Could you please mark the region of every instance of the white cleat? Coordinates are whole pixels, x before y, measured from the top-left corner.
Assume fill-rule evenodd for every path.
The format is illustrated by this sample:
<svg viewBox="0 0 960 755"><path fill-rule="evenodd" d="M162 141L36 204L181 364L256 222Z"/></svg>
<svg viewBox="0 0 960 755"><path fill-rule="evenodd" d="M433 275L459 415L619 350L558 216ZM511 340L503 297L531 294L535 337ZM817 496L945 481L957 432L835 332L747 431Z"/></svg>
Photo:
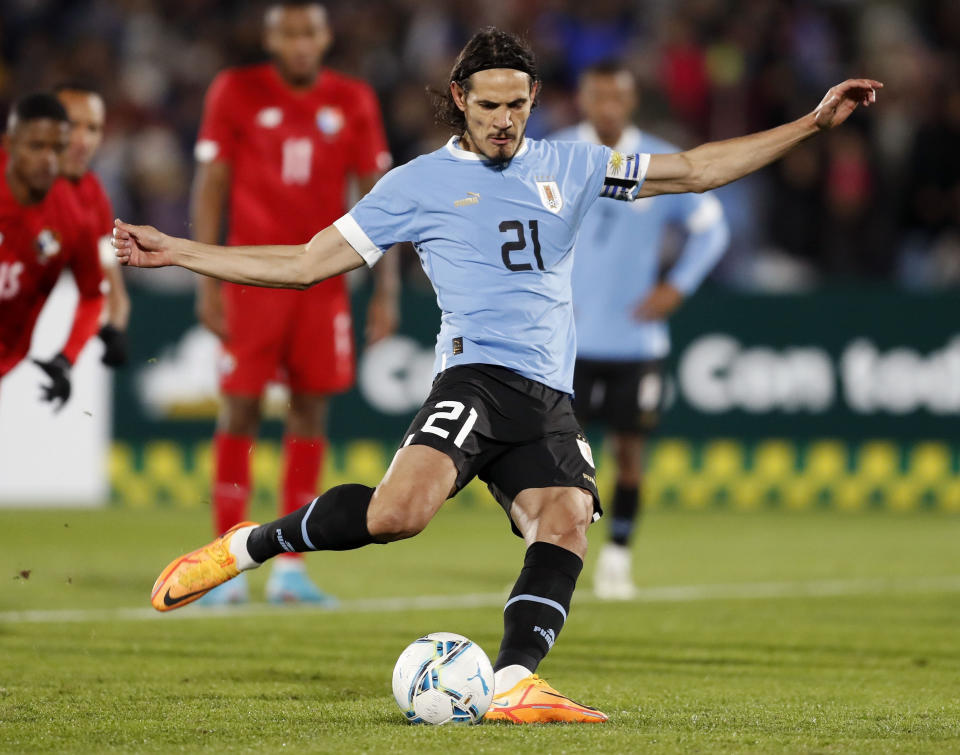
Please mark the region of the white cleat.
<svg viewBox="0 0 960 755"><path fill-rule="evenodd" d="M594 591L596 596L603 600L630 600L636 597L637 589L633 582L632 575L632 558L630 548L612 543L606 543L601 551L597 562L594 574Z"/></svg>

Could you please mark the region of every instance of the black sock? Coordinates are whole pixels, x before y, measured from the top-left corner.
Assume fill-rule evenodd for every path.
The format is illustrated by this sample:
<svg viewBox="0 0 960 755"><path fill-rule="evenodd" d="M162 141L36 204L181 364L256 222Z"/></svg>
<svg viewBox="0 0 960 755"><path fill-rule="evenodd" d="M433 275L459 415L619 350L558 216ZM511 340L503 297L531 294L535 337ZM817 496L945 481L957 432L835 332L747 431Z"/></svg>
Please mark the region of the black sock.
<svg viewBox="0 0 960 755"><path fill-rule="evenodd" d="M618 484L615 489L613 500L610 533L612 542L618 545L627 546L633 533L636 524L642 511L639 488L635 486L626 486Z"/></svg>
<svg viewBox="0 0 960 755"><path fill-rule="evenodd" d="M499 670L511 665L518 664L534 671L552 646L566 619L577 579L583 567L582 559L569 550L549 543L536 542L527 549L523 568L504 609L504 634L494 669Z"/></svg>
<svg viewBox="0 0 960 755"><path fill-rule="evenodd" d="M346 484L331 488L309 504L275 521L262 525L251 531L247 543L247 550L253 559L261 563L284 552L302 552L324 550L351 550L374 542L366 526L367 512L374 488L357 484Z"/></svg>

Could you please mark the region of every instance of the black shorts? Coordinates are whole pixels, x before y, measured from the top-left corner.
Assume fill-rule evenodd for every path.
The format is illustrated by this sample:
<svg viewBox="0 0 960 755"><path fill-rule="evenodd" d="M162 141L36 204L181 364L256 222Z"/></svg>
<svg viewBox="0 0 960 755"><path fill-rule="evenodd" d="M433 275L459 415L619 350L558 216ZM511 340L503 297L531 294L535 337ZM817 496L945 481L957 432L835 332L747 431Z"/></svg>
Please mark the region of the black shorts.
<svg viewBox="0 0 960 755"><path fill-rule="evenodd" d="M426 445L445 453L452 459L457 470L455 494L477 476L485 483L508 515L514 498L526 488L561 487L579 487L591 493L594 503L594 522L602 515L591 450L575 417L569 395L524 377L508 369L490 365L474 364L451 367L436 377L430 394L408 429L401 446Z"/></svg>
<svg viewBox="0 0 960 755"><path fill-rule="evenodd" d="M578 359L575 366L574 385L574 405L577 418L583 426L596 422L601 423L613 431L648 435L658 424L665 397L664 385L663 362L659 360L643 361L605 361Z"/></svg>

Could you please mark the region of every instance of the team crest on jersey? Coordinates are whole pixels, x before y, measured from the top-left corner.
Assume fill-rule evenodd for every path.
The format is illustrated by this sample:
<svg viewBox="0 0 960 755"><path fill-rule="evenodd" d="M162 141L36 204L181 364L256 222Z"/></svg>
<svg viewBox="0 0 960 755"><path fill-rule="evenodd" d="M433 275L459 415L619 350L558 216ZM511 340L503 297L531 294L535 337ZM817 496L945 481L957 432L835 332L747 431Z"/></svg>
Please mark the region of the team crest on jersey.
<svg viewBox="0 0 960 755"><path fill-rule="evenodd" d="M35 241L36 250L38 259L41 263L45 263L58 254L61 250L60 237L59 233L44 228L38 235Z"/></svg>
<svg viewBox="0 0 960 755"><path fill-rule="evenodd" d="M335 136L343 128L344 122L344 117L342 111L338 108L330 106L324 106L317 111L316 116L316 121L318 129L327 137Z"/></svg>
<svg viewBox="0 0 960 755"><path fill-rule="evenodd" d="M553 213L557 213L563 208L563 199L556 181L536 181L537 186L541 202L546 209Z"/></svg>
<svg viewBox="0 0 960 755"><path fill-rule="evenodd" d="M273 106L261 109L256 116L256 123L263 128L275 128L281 124L283 119L283 110L279 107Z"/></svg>

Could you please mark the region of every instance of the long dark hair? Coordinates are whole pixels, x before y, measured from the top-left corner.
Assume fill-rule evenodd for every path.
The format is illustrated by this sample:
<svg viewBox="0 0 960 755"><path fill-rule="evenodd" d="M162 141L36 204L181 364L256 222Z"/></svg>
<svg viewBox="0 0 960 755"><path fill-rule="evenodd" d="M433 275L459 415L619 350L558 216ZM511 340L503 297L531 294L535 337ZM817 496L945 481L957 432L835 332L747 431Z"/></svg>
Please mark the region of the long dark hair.
<svg viewBox="0 0 960 755"><path fill-rule="evenodd" d="M531 86L539 80L535 57L529 45L519 37L492 27L486 27L475 34L461 51L451 70L447 87L441 91L429 86L427 90L434 103L436 123L447 126L457 133L462 133L466 127L464 115L454 102L449 83L456 82L467 92L470 86L469 81L471 75L479 71L497 68L513 69L525 72L530 76Z"/></svg>

